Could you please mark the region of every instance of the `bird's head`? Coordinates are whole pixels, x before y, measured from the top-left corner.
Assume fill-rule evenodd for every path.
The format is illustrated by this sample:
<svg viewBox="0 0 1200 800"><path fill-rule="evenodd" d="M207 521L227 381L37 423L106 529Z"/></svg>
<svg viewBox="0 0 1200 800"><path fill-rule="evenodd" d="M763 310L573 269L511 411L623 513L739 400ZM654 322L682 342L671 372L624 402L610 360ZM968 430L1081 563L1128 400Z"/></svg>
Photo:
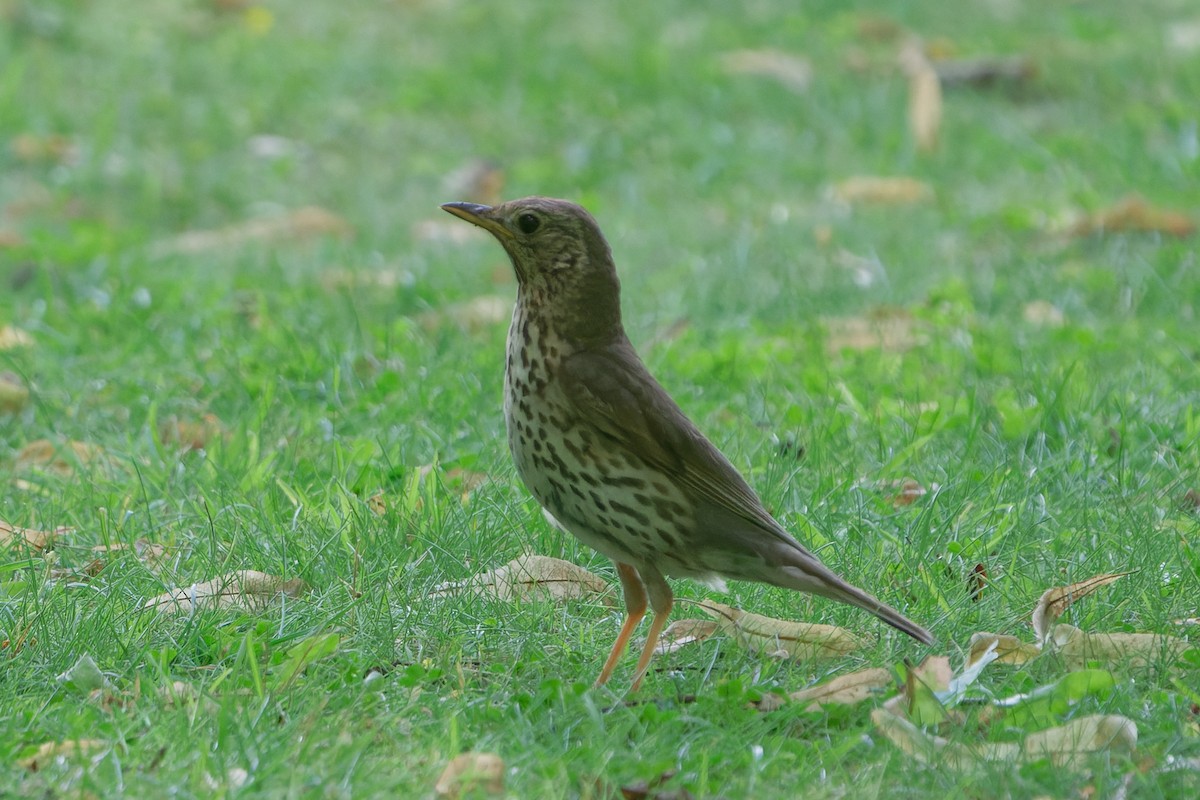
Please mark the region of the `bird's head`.
<svg viewBox="0 0 1200 800"><path fill-rule="evenodd" d="M522 300L559 324L562 334L581 339L601 338L620 332L619 283L609 247L593 217L582 206L563 200L533 196L489 206L460 202L442 204L444 210L490 232L501 244L511 259L522 293Z"/></svg>

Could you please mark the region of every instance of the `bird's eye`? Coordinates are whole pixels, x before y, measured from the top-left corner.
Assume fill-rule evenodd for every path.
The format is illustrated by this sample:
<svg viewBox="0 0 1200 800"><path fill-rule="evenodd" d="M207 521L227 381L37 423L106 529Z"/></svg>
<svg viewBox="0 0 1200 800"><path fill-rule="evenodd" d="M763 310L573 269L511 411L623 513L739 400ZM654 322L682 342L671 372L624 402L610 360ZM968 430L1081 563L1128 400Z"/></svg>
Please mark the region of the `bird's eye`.
<svg viewBox="0 0 1200 800"><path fill-rule="evenodd" d="M531 213L524 213L519 216L517 220L517 226L523 234L533 234L540 226L540 221L538 217Z"/></svg>

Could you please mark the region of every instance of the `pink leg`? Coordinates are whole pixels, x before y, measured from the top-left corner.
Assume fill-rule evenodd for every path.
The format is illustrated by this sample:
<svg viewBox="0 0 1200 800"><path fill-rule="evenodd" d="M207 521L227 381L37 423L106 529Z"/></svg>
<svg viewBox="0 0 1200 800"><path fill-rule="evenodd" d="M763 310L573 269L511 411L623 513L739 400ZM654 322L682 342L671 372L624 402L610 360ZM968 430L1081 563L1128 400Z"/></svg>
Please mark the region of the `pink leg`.
<svg viewBox="0 0 1200 800"><path fill-rule="evenodd" d="M631 688L636 691L640 687L654 652L657 648L662 631L666 624L673 605L673 595L670 587L661 573L651 567L645 567L639 572L649 598L650 605L654 612L654 617L645 643L635 669L635 677Z"/></svg>
<svg viewBox="0 0 1200 800"><path fill-rule="evenodd" d="M611 675L615 666L623 652L633 631L644 616L647 608L647 595L638 571L631 565L620 563L616 564L623 589L626 611L626 618L612 649L593 687L603 686Z"/></svg>

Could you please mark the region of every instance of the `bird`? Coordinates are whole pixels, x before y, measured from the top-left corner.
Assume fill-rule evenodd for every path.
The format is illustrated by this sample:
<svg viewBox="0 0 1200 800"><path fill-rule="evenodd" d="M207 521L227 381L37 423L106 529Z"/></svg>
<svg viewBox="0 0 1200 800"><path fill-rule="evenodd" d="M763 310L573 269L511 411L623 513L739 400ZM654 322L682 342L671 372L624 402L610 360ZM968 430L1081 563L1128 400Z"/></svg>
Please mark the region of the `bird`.
<svg viewBox="0 0 1200 800"><path fill-rule="evenodd" d="M611 250L594 217L580 205L561 199L531 196L490 206L467 202L442 203L444 210L490 233L506 251L518 280L517 296L507 337L503 405L509 448L519 477L553 522L615 562L627 614L594 686L606 684L648 607L655 613L635 668L631 691L640 687L675 600L666 576L694 579L720 589L726 579L757 582L813 594L859 607L926 645L935 642L929 631L830 570L773 517L733 464L707 439L648 370L631 343L621 322L620 283Z"/></svg>

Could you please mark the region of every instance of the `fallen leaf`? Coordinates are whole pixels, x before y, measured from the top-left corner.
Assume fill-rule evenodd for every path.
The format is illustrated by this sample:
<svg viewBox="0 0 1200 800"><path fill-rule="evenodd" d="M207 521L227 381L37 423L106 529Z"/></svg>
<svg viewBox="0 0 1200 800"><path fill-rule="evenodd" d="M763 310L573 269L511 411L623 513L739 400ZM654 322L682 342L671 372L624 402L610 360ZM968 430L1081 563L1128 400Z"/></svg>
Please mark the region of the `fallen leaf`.
<svg viewBox="0 0 1200 800"><path fill-rule="evenodd" d="M1022 314L1025 321L1035 325L1054 328L1062 327L1066 321L1062 310L1050 302L1043 300L1035 300L1025 305L1022 310Z"/></svg>
<svg viewBox="0 0 1200 800"><path fill-rule="evenodd" d="M504 790L504 777L505 765L501 757L494 753L478 752L467 752L454 757L447 765L434 786L434 790L438 797L455 799L481 790L489 794L501 794Z"/></svg>
<svg viewBox="0 0 1200 800"><path fill-rule="evenodd" d="M996 83L1022 83L1037 76L1037 66L1030 57L1022 55L1013 56L985 56L973 58L949 59L933 60L932 65L943 87L948 88L956 86L985 86Z"/></svg>
<svg viewBox="0 0 1200 800"><path fill-rule="evenodd" d="M104 452L98 445L75 441L68 441L57 443L47 439L39 439L25 445L16 455L14 465L18 471L35 470L51 473L64 478L71 477L77 468L95 463L102 463L108 461Z"/></svg>
<svg viewBox="0 0 1200 800"><path fill-rule="evenodd" d="M146 601L142 607L166 613L190 612L200 609L237 608L249 611L259 611L280 595L297 598L307 590L307 585L300 579L286 580L280 577L253 570L240 570L212 580L167 592Z"/></svg>
<svg viewBox="0 0 1200 800"><path fill-rule="evenodd" d="M672 653L688 645L706 640L717 630L718 624L715 620L679 619L670 623L660 636L656 652L660 654Z"/></svg>
<svg viewBox="0 0 1200 800"><path fill-rule="evenodd" d="M68 137L56 134L42 136L26 133L14 137L10 143L10 151L16 159L26 162L51 162L60 164L73 163L78 159L78 149Z"/></svg>
<svg viewBox="0 0 1200 800"><path fill-rule="evenodd" d="M0 372L0 414L18 414L28 405L30 398L29 390L17 375L10 372Z"/></svg>
<svg viewBox="0 0 1200 800"><path fill-rule="evenodd" d="M443 180L443 188L447 195L457 200L493 206L501 202L505 180L505 172L497 162L486 159L477 158L469 161L445 176Z"/></svg>
<svg viewBox="0 0 1200 800"><path fill-rule="evenodd" d="M901 353L928 343L928 337L918 326L917 322L909 316L902 313L867 317L854 316L844 317L825 317L820 320L825 332L825 351L831 355L837 355L846 350L854 351L879 350L892 353Z"/></svg>
<svg viewBox="0 0 1200 800"><path fill-rule="evenodd" d="M1031 621L1038 644L1044 644L1049 636L1051 628L1060 616L1076 601L1109 584L1131 573L1125 572L1100 575L1063 587L1056 587L1046 591L1039 600L1033 612Z"/></svg>
<svg viewBox="0 0 1200 800"><path fill-rule="evenodd" d="M869 668L837 677L825 682L790 694L790 699L797 703L807 703L805 710L811 712L820 710L823 705L853 705L878 695L880 691L886 689L894 684L894 678L890 670L879 668Z"/></svg>
<svg viewBox="0 0 1200 800"><path fill-rule="evenodd" d="M379 516L383 516L387 513L388 507L388 501L387 496L383 490L379 490L369 497L367 501L368 508L375 514Z"/></svg>
<svg viewBox="0 0 1200 800"><path fill-rule="evenodd" d="M417 317L418 323L427 330L435 330L448 322L468 332L474 332L490 329L509 320L513 312L513 301L511 297L486 295L423 313Z"/></svg>
<svg viewBox="0 0 1200 800"><path fill-rule="evenodd" d="M5 325L0 328L0 352L12 350L22 347L32 346L34 342L32 336L25 331L12 325Z"/></svg>
<svg viewBox="0 0 1200 800"><path fill-rule="evenodd" d="M199 419L170 416L159 424L159 440L163 445L176 446L184 450L205 450L211 442L220 439L228 439L230 434L218 417L210 413L205 413Z"/></svg>
<svg viewBox="0 0 1200 800"><path fill-rule="evenodd" d="M234 224L220 229L188 232L151 246L151 254L155 257L170 255L192 255L227 249L232 249L254 243L290 243L322 236L333 236L345 239L353 237L354 229L344 218L323 208L310 206L297 209L273 218L256 219Z"/></svg>
<svg viewBox="0 0 1200 800"><path fill-rule="evenodd" d="M920 762L934 764L941 768L961 770L975 768L981 761L1002 762L1016 761L1021 751L1019 744L1007 742L977 742L970 745L949 741L942 737L927 733L885 705L872 711L871 718L877 729L898 748Z"/></svg>
<svg viewBox="0 0 1200 800"><path fill-rule="evenodd" d="M812 81L812 66L807 59L772 49L758 49L756 50L740 50L724 53L720 58L721 67L726 73L734 75L753 75L771 78L797 93L805 93Z"/></svg>
<svg viewBox="0 0 1200 800"><path fill-rule="evenodd" d="M1041 648L1035 644L1023 642L1015 636L980 632L972 635L969 641L966 663L968 668L978 662L995 644L996 663L1015 665L1022 665L1042 654Z"/></svg>
<svg viewBox="0 0 1200 800"><path fill-rule="evenodd" d="M98 739L79 739L60 742L47 742L37 747L35 753L17 759L17 765L32 772L37 771L44 768L57 759L68 759L78 755L86 755L95 751L108 747L108 742Z"/></svg>
<svg viewBox="0 0 1200 800"><path fill-rule="evenodd" d="M973 602L979 602L987 585L988 577L987 570L984 564L980 563L976 563L969 573L967 580L968 593L969 599Z"/></svg>
<svg viewBox="0 0 1200 800"><path fill-rule="evenodd" d="M834 197L846 203L893 205L911 204L925 201L933 198L933 189L927 184L909 177L856 176L834 184L833 191Z"/></svg>
<svg viewBox="0 0 1200 800"><path fill-rule="evenodd" d="M1145 199L1137 195L1131 195L1108 208L1083 216L1068 227L1066 233L1074 237L1117 232L1154 232L1181 237L1189 236L1195 232L1197 223L1186 214L1150 205Z"/></svg>
<svg viewBox="0 0 1200 800"><path fill-rule="evenodd" d="M1052 643L1055 651L1065 659L1069 665L1078 666L1093 661L1108 663L1120 662L1133 666L1143 666L1163 660L1173 662L1191 646L1188 641L1171 635L1146 633L1096 633L1086 632L1067 624L1057 624L1050 632L1047 648Z"/></svg>
<svg viewBox="0 0 1200 800"><path fill-rule="evenodd" d="M1090 715L1073 720L1062 726L1039 731L1026 736L1021 747L1021 758L1027 762L1047 758L1056 766L1073 769L1082 767L1088 755L1100 751L1108 751L1132 753L1136 747L1138 736L1137 726L1131 719L1117 715Z"/></svg>
<svg viewBox="0 0 1200 800"><path fill-rule="evenodd" d="M941 84L938 74L932 66L919 45L911 43L902 48L899 58L901 67L908 78L908 117L910 133L919 151L928 152L936 149L942 121L943 110Z"/></svg>
<svg viewBox="0 0 1200 800"><path fill-rule="evenodd" d="M51 531L36 530L18 527L4 521L0 519L0 546L6 546L18 542L35 550L43 550L52 546L57 539L74 532L74 527L58 527Z"/></svg>
<svg viewBox="0 0 1200 800"><path fill-rule="evenodd" d="M526 555L517 558L502 566L463 581L447 582L434 587L430 597L439 597L466 591L503 600L528 600L536 597L558 602L585 597L607 591L607 585L603 579L574 564L555 558L537 555Z"/></svg>
<svg viewBox="0 0 1200 800"><path fill-rule="evenodd" d="M848 630L835 626L776 619L748 612L708 600L700 602L700 607L715 618L721 630L751 652L771 654L782 651L793 659L802 660L846 654L859 649L863 646L862 640Z"/></svg>
<svg viewBox="0 0 1200 800"><path fill-rule="evenodd" d="M113 556L122 553L132 551L141 562L152 572L156 572L167 557L167 552L165 546L159 543L154 543L144 538L140 538L132 546L125 543L115 543L104 545L97 545L91 548L91 552L95 553L97 557L84 569L86 573L93 576L97 574L105 568Z"/></svg>
<svg viewBox="0 0 1200 800"><path fill-rule="evenodd" d="M904 682L901 695L897 700L903 702L908 718L918 725L926 726L939 724L946 719L946 708L938 696L945 694L949 688L953 675L948 656L930 656L926 657L918 667L903 669Z"/></svg>
<svg viewBox="0 0 1200 800"><path fill-rule="evenodd" d="M894 507L901 507L911 505L918 499L926 495L927 491L920 483L910 477L896 481L884 481L879 484L879 488L897 490L888 499ZM935 483L935 489L939 487Z"/></svg>

